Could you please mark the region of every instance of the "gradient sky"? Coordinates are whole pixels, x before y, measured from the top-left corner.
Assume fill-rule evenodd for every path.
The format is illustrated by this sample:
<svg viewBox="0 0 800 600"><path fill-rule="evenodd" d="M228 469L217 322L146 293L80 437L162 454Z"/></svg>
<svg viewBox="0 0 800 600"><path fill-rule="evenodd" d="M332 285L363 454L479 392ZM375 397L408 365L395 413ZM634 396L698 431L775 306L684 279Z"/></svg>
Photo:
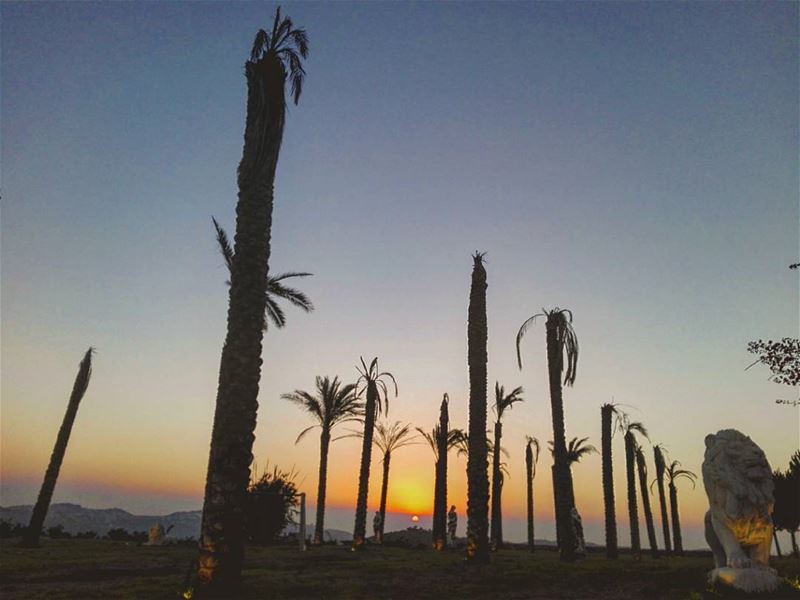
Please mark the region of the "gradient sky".
<svg viewBox="0 0 800 600"><path fill-rule="evenodd" d="M355 379L358 356L377 357L397 378L401 394L391 402L390 418L432 427L443 391L450 393L452 425L467 427L466 319L472 251L488 251L489 384L524 385L526 401L508 413L504 430L510 474L503 496L509 539L524 539L524 435L552 438L542 325L531 329L524 341L524 370L516 367L514 337L523 319L553 305L573 309L581 353L576 386L565 393L567 436L587 436L599 446L599 405L610 400L626 404L674 458L699 474L705 434L734 426L763 446L773 467L785 468L800 439L799 411L773 402L798 392L770 382L765 367L749 369L748 340L798 335L798 275L786 266L798 259L798 3L589 3L285 4L285 11L311 35L307 82L299 106L290 108L277 175L271 269L309 270L315 277L298 283L318 307L311 316L288 310L289 326L266 336L255 455L259 464L295 465L314 505L319 441L310 436L295 447L294 438L310 419L278 396L296 388L312 390L316 374ZM2 3L2 423L0 504L33 504L83 351L97 347L93 379L79 412L54 499L153 514L201 507L227 301L226 270L214 244L212 214L232 233L245 104L243 66L256 30L270 22L276 5L256 3ZM434 462L429 447L403 448L392 461L390 511L430 513ZM328 526L351 529L360 442L343 439L331 447ZM599 455L586 458L574 471L577 499L591 542L603 539ZM549 460L543 456L536 486L537 535L554 538ZM701 485L680 490L688 546L702 546L699 525L707 502ZM449 494L465 521L465 459L453 457ZM627 537L621 438L615 441L620 540ZM369 505L377 505L381 464L374 460Z"/></svg>

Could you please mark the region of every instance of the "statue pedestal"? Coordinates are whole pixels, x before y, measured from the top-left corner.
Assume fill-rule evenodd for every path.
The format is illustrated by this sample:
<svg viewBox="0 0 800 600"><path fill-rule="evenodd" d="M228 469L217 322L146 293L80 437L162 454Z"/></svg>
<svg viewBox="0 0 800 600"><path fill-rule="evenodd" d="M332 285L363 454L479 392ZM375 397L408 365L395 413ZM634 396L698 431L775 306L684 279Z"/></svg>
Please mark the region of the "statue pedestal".
<svg viewBox="0 0 800 600"><path fill-rule="evenodd" d="M709 573L709 580L712 584L720 582L729 586L747 593L751 593L770 592L775 590L781 585L781 580L774 569L762 567L741 568L724 567L720 568L716 568Z"/></svg>

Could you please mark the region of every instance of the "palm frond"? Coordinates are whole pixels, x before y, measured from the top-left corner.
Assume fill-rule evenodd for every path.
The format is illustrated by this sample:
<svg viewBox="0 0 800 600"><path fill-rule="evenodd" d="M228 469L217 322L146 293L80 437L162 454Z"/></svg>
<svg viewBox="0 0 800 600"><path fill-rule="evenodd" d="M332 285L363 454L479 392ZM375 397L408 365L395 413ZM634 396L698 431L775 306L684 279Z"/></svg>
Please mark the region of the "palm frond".
<svg viewBox="0 0 800 600"><path fill-rule="evenodd" d="M216 237L219 247L220 252L224 259L229 272L230 273L232 271L234 254L232 246L226 233L212 215L212 220L216 233Z"/></svg>
<svg viewBox="0 0 800 600"><path fill-rule="evenodd" d="M518 366L521 371L522 368L522 364L520 347L521 341L526 332L530 326L532 326L537 318L544 315L540 313L532 316L525 321L520 328L517 334L516 339L516 349L518 362Z"/></svg>

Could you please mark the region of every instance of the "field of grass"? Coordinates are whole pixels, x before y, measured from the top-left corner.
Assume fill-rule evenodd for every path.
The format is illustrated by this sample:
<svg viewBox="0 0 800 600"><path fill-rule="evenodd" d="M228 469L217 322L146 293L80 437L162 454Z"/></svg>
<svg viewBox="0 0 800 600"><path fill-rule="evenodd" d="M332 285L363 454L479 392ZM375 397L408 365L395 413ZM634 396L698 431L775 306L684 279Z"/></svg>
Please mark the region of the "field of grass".
<svg viewBox="0 0 800 600"><path fill-rule="evenodd" d="M343 546L328 546L301 553L293 545L268 548L248 547L241 593L236 597L267 599L287 598L342 599L371 598L413 600L428 598L499 599L547 598L660 599L718 598L705 591L705 575L712 565L710 555L634 560L626 555L614 562L605 560L602 553L595 553L574 565L561 564L553 550L542 550L533 555L522 549L509 549L493 554L490 566L466 567L461 551L438 553L425 549L370 547L363 553L353 553ZM15 540L3 540L0 549L0 597L4 600L20 599L97 598L180 599L188 571L196 558L196 548L191 545L152 547L105 540L44 540L41 549L16 548ZM782 575L796 579L800 574L800 561L786 558L773 563ZM787 590L780 597L797 597Z"/></svg>

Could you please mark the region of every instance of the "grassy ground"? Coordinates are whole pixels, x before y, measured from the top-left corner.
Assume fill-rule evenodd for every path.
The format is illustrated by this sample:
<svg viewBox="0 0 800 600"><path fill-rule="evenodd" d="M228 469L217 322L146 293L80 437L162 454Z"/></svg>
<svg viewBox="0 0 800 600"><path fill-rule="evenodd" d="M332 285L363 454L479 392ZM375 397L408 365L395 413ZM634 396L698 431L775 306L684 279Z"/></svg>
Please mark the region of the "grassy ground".
<svg viewBox="0 0 800 600"><path fill-rule="evenodd" d="M561 564L553 551L541 550L534 555L516 548L493 553L490 566L466 567L460 552L435 553L431 550L369 547L365 552L356 554L341 546L328 546L301 553L294 547L248 548L241 593L236 597L267 599L287 598L342 599L371 598L413 600L429 598L500 599L546 598L655 599L696 599L721 597L705 591L705 575L712 566L710 556L634 560L626 556L617 561L608 561L598 552L574 565ZM45 540L41 549L19 549L11 539L0 543L0 595L3 599L118 598L180 599L188 569L196 557L196 547L185 545L150 547L103 540ZM773 564L783 576L800 577L800 561L785 558ZM792 597L787 589L780 597Z"/></svg>

